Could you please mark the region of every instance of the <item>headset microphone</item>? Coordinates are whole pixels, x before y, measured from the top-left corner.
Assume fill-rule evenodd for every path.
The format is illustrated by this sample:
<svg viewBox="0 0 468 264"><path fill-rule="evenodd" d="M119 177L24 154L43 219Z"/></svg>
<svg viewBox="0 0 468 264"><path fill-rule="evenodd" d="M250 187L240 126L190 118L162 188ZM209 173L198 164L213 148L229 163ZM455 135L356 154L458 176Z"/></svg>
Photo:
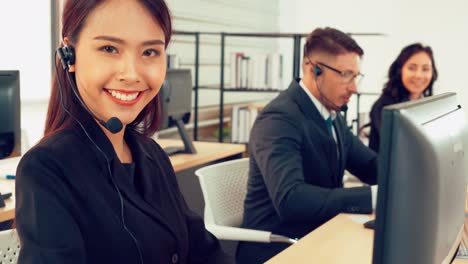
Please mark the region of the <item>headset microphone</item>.
<svg viewBox="0 0 468 264"><path fill-rule="evenodd" d="M341 106L340 110L343 112L347 112L348 108L349 107L345 104L346 105Z"/></svg>
<svg viewBox="0 0 468 264"><path fill-rule="evenodd" d="M102 125L112 133L115 134L122 130L123 126L122 122L116 117L111 117L108 121L104 123L103 121L98 119L95 117L101 124Z"/></svg>
<svg viewBox="0 0 468 264"><path fill-rule="evenodd" d="M116 117L112 117L106 122L96 117L92 112L81 99L77 92L77 88L74 84L70 77L69 71L69 67L74 64L75 60L75 55L73 47L70 47L66 45L57 49L57 53L64 69L67 77L68 82L72 87L73 93L79 102L86 111L96 120L109 131L114 134L118 133L122 130L123 126L122 122Z"/></svg>

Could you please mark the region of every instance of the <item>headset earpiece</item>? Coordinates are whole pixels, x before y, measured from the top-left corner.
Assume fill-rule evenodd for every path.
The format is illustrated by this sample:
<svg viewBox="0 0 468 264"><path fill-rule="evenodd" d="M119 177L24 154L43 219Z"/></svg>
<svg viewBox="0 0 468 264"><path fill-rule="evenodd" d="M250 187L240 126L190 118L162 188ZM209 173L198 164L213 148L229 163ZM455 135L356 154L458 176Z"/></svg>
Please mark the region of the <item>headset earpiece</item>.
<svg viewBox="0 0 468 264"><path fill-rule="evenodd" d="M320 76L322 74L322 70L319 66L315 65L314 65L312 70L315 76L316 77Z"/></svg>
<svg viewBox="0 0 468 264"><path fill-rule="evenodd" d="M64 45L63 47L59 47L57 50L58 55L64 69L67 70L69 69L69 66L74 65L75 61L75 55L74 48L71 46Z"/></svg>

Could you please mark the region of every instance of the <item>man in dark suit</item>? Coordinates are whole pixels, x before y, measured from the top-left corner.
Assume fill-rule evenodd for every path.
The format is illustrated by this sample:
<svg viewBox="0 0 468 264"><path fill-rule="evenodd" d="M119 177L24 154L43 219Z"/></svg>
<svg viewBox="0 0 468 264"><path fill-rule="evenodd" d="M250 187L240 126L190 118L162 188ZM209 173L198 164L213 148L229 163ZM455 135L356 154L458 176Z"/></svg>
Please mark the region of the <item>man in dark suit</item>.
<svg viewBox="0 0 468 264"><path fill-rule="evenodd" d="M318 28L310 34L304 47L303 79L293 80L288 89L268 104L258 117L252 129L249 143L250 161L250 170L243 222L242 227L265 230L292 238L301 238L339 213L371 213L375 207L376 195L377 155L365 146L349 131L345 120L339 113L340 109L347 104L352 94L357 93L357 85L361 77L360 70L360 61L363 51L351 37L341 31L330 28ZM238 263L262 263L286 248L289 244L279 243L261 243L241 242L238 247L237 258ZM374 186L343 188L342 180L345 168L364 182Z"/></svg>

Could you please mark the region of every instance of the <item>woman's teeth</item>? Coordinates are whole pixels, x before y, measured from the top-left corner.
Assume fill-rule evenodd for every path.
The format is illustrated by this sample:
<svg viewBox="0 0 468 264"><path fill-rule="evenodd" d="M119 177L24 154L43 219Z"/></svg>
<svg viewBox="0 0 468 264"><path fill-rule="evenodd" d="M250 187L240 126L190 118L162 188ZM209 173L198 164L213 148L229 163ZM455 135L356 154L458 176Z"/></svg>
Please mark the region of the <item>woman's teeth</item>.
<svg viewBox="0 0 468 264"><path fill-rule="evenodd" d="M137 98L139 94L139 92L137 92L129 94L120 93L120 92L113 90L108 90L109 93L114 97L120 100L125 101L131 101Z"/></svg>

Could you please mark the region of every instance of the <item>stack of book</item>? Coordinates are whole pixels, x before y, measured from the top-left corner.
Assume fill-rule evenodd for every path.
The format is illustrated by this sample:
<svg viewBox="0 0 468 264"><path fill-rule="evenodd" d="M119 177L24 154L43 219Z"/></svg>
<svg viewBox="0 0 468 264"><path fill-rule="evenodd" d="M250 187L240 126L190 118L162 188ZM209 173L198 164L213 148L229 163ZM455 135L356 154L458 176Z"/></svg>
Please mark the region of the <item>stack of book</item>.
<svg viewBox="0 0 468 264"><path fill-rule="evenodd" d="M256 54L251 56L247 56L241 52L231 53L230 70L230 89L243 89L266 90L282 90L282 85L283 59L281 54L276 53L268 54Z"/></svg>
<svg viewBox="0 0 468 264"><path fill-rule="evenodd" d="M243 106L237 105L232 108L231 129L231 141L234 143L248 143L249 139L250 131L259 112L263 109L263 105L253 105Z"/></svg>

